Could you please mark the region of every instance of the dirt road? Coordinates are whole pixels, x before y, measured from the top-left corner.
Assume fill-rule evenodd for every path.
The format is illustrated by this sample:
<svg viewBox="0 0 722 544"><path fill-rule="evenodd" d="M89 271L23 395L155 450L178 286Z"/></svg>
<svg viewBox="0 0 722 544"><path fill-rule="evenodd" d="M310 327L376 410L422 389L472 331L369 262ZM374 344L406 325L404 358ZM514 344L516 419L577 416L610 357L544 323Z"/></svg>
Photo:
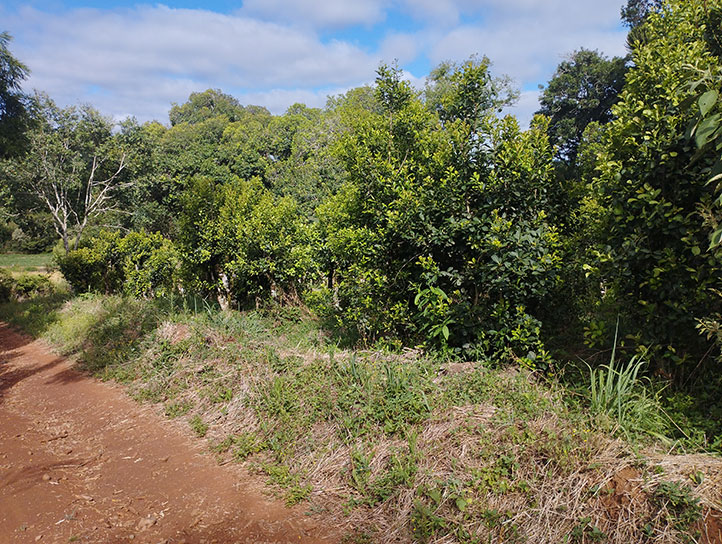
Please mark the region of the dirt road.
<svg viewBox="0 0 722 544"><path fill-rule="evenodd" d="M127 397L120 387L102 383L74 370L68 361L53 354L45 345L22 336L0 323L0 543L131 543L165 544L286 543L323 543L335 541L300 509L290 510L266 498L261 492L260 484L234 466L219 466L181 425L172 424L157 414L152 407L141 406Z"/></svg>

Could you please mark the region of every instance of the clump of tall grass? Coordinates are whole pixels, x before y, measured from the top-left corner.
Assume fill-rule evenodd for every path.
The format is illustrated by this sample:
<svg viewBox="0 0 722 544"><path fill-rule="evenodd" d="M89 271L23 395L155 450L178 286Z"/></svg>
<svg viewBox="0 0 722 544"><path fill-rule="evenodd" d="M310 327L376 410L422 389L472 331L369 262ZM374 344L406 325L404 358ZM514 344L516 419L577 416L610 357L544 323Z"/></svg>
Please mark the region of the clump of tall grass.
<svg viewBox="0 0 722 544"><path fill-rule="evenodd" d="M616 360L617 331L615 331L615 337L609 364L594 369L590 368L590 407L592 412L614 421L618 430L628 437L632 435L647 434L664 440L668 425L668 420L665 416L657 393L651 390L649 378L639 376L647 362L639 355L632 356L626 363Z"/></svg>

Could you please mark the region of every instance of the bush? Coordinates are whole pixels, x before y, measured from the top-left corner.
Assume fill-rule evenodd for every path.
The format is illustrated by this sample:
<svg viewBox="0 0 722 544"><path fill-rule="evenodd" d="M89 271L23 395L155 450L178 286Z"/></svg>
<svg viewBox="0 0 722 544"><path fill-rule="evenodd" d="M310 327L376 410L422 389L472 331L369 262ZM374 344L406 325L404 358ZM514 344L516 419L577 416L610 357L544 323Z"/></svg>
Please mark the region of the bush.
<svg viewBox="0 0 722 544"><path fill-rule="evenodd" d="M7 302L11 300L20 301L35 298L41 296L48 296L54 294L55 287L49 277L45 275L31 274L24 274L14 277L4 269L0 269L0 302Z"/></svg>
<svg viewBox="0 0 722 544"><path fill-rule="evenodd" d="M99 292L107 294L120 293L135 297L150 298L166 296L177 288L178 266L178 256L172 243L158 234L147 233L143 231L130 233L123 237L117 232L101 231L98 235L85 241L81 247L66 254L56 250L55 257L62 273L76 292Z"/></svg>
<svg viewBox="0 0 722 544"><path fill-rule="evenodd" d="M25 274L15 278L15 284L13 288L13 294L16 299L21 300L33 298L40 296L50 296L55 290L53 284L48 276L31 274Z"/></svg>
<svg viewBox="0 0 722 544"><path fill-rule="evenodd" d="M492 355L509 349L505 341L513 337L512 354L520 359L541 352L539 311L557 283L561 265L559 236L547 213L552 207L552 151L546 135L546 122L538 117L529 131L523 132L513 118L498 119L491 111L466 112L465 96L480 92L493 102L494 92L487 87L486 73L469 64L457 69L453 78L455 92L442 100L444 117L419 100L393 72L379 70L377 94L384 113L364 112L339 146L348 172L349 183L316 210L323 241L319 253L332 285L326 297L332 305L323 313L332 317L338 330L350 340L369 344L380 340L423 343L446 354Z"/></svg>
<svg viewBox="0 0 722 544"><path fill-rule="evenodd" d="M662 11L651 13L644 27L645 40L634 43L633 62L620 101L613 109L616 119L607 125L597 156L597 174L592 183L592 198L588 203L587 221L596 223L599 276L597 295L608 309L606 330L611 334L615 317L620 314L624 329L638 331L633 343L650 349L652 369L673 377L677 383L685 383L693 372L716 371L714 359L706 356L709 345L695 330L696 318L703 318L719 310L719 303L711 293L722 288L722 248L709 248L710 227L704 224L702 211L715 201L714 184L707 183L719 154L714 147L697 152L684 134L695 125L699 112L697 97L688 84L690 67L699 72L720 70L720 57L712 53L706 37L708 11L703 0L669 0Z"/></svg>
<svg viewBox="0 0 722 544"><path fill-rule="evenodd" d="M183 213L180 222L179 246L186 279L191 290L216 298L224 306L232 304L250 307L261 301L276 300L280 302L295 300L316 276L316 266L312 259L311 230L307 221L299 213L295 201L288 197L277 198L256 179L248 181L235 180L220 185L208 179L197 178L184 196Z"/></svg>

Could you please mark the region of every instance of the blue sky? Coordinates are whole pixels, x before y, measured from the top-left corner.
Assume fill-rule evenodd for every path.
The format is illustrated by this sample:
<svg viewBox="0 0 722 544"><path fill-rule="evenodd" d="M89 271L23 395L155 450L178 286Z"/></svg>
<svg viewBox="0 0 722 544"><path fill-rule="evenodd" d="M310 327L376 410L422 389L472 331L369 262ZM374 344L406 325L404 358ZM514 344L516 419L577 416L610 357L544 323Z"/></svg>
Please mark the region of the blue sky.
<svg viewBox="0 0 722 544"><path fill-rule="evenodd" d="M538 106L538 85L546 83L560 61L580 47L596 49L609 56L625 54L625 31L619 24L620 0L262 0L168 1L160 3L115 0L103 2L8 0L0 5L0 31L8 30L14 38L10 50L32 70L25 89L45 91L61 105L91 103L104 113L118 119L132 115L143 121L153 119L167 122L167 112L173 102L183 103L190 93L216 87L237 97L243 104L260 104L279 114L296 101L323 107L327 97L373 81L378 63L397 61L410 81L420 88L431 68L445 60L461 62L474 54L489 56L496 74L510 76L522 93L518 104L511 111L525 124Z"/></svg>

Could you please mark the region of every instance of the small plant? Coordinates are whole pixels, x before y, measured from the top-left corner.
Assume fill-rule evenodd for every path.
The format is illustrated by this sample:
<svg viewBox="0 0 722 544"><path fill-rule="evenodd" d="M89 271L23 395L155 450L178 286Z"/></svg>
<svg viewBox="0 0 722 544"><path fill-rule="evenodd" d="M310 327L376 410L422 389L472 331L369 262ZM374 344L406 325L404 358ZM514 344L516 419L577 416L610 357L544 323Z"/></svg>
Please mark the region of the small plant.
<svg viewBox="0 0 722 544"><path fill-rule="evenodd" d="M181 402L177 403L172 403L167 405L165 409L165 413L167 417L171 418L175 418L184 415L192 408L192 404L188 402Z"/></svg>
<svg viewBox="0 0 722 544"><path fill-rule="evenodd" d="M672 524L681 531L685 531L689 529L690 525L701 518L702 514L702 508L698 499L693 495L692 491L687 485L677 482L663 481L658 486L654 492L653 497L654 502L661 508L666 508L670 515Z"/></svg>
<svg viewBox="0 0 722 544"><path fill-rule="evenodd" d="M189 423L192 429L196 434L197 436L201 437L205 437L207 433L208 429L208 425L202 421L201 417L197 415L192 417Z"/></svg>
<svg viewBox="0 0 722 544"><path fill-rule="evenodd" d="M308 498L312 490L312 485L302 483L302 474L292 471L287 465L278 463L266 463L261 466L264 473L268 476L270 481L286 490L284 494L284 498L288 506L296 504Z"/></svg>
<svg viewBox="0 0 722 544"><path fill-rule="evenodd" d="M373 537L370 533L363 531L354 531L353 533L347 534L343 536L341 540L341 544L373 544L374 540Z"/></svg>
<svg viewBox="0 0 722 544"><path fill-rule="evenodd" d="M235 448L233 453L235 458L240 461L244 460L249 456L262 451L268 447L267 443L252 432L246 432L238 435L234 438L234 442Z"/></svg>
<svg viewBox="0 0 722 544"><path fill-rule="evenodd" d="M384 472L371 482L368 487L368 501L372 504L379 502L384 502L397 493L400 488L412 488L417 470L417 453L413 444L414 443L410 443L408 452L400 451L393 453L388 461Z"/></svg>
<svg viewBox="0 0 722 544"><path fill-rule="evenodd" d="M591 523L591 517L584 517L579 519L578 523L574 527L568 536L566 541L570 543L599 542L606 540L607 536L596 526Z"/></svg>
<svg viewBox="0 0 722 544"><path fill-rule="evenodd" d="M351 485L362 495L366 493L370 475L370 464L373 458L373 453L367 453L359 449L355 448L351 450L351 462L350 473Z"/></svg>
<svg viewBox="0 0 722 544"><path fill-rule="evenodd" d="M417 542L425 542L438 535L446 534L448 531L449 522L438 514L441 499L440 496L438 501L428 504L419 500L415 501L413 510L411 516L411 524L412 538Z"/></svg>

